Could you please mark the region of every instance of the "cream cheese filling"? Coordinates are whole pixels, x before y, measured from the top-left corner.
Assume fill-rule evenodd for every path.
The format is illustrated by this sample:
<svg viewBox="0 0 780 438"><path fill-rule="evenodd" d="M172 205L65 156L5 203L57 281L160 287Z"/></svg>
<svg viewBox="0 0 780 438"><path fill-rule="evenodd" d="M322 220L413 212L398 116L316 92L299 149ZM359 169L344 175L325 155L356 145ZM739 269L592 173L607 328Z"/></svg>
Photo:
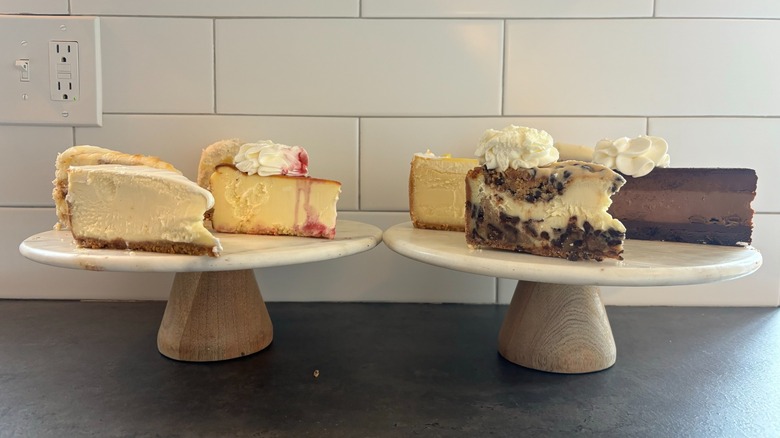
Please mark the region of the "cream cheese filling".
<svg viewBox="0 0 780 438"><path fill-rule="evenodd" d="M537 221L536 226L540 232L545 230L550 234L554 228L565 229L571 217L576 217L578 227L583 228L586 220L594 229L601 230L615 229L620 232L625 232L625 227L619 220L612 217L607 211L612 202L609 194L612 182L594 178L584 178L577 181L571 180L561 195L553 197L550 201L538 200L534 202L529 202L513 198L509 193L496 191L480 183L479 188L482 194L494 208L510 216L520 217L524 222L528 220Z"/></svg>
<svg viewBox="0 0 780 438"><path fill-rule="evenodd" d="M462 226L465 222L465 178L468 171L478 165L477 159L433 158L415 156L412 165L412 194L411 198L413 205L410 206L417 218L423 222Z"/></svg>
<svg viewBox="0 0 780 438"><path fill-rule="evenodd" d="M203 214L215 204L212 194L181 175L171 171L141 166L101 165L73 166L68 171L68 194L66 199L71 209L71 226L74 236L102 240L123 240L129 242L147 242L166 241L195 244L215 248L217 253L221 248L219 241L203 226Z"/></svg>
<svg viewBox="0 0 780 438"><path fill-rule="evenodd" d="M215 207L212 216L213 226L219 231L233 232L260 231L270 229L291 230L300 229L317 224L332 228L336 225L337 211L336 207L340 191L340 184L333 182L304 177L247 175L230 166L220 166L211 177L211 189L215 197Z"/></svg>

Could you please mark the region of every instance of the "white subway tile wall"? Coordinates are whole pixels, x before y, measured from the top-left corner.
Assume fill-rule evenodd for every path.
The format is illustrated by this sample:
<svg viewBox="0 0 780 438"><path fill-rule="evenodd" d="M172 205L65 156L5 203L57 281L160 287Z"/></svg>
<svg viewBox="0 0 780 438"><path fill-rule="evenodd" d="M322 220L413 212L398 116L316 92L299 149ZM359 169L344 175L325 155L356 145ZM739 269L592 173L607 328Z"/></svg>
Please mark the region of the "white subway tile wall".
<svg viewBox="0 0 780 438"><path fill-rule="evenodd" d="M780 3L774 0L742 0L738 1L726 0L656 0L656 17L681 17L690 18L694 17L723 18L780 18Z"/></svg>
<svg viewBox="0 0 780 438"><path fill-rule="evenodd" d="M476 18L576 18L586 17L593 18L616 17L653 17L653 0L607 0L593 1L571 0L529 0L525 1L509 0L362 0L362 17L418 17L455 18L461 17Z"/></svg>
<svg viewBox="0 0 780 438"><path fill-rule="evenodd" d="M40 207L53 205L52 196L52 181L54 177L53 168L57 153L62 151L73 145L73 129L69 127L36 127L0 125L0 151L6 154L11 154L15 157L14 162L1 163L0 180L0 207ZM8 248L2 247L1 252Z"/></svg>
<svg viewBox="0 0 780 438"><path fill-rule="evenodd" d="M383 229L408 220L408 171L412 153L425 151L470 156L482 131L515 123L546 129L559 141L592 145L600 138L652 134L668 138L674 167L751 167L759 173L754 246L762 250L764 265L756 274L728 282L686 287L603 288L607 304L650 305L777 306L780 302L780 198L771 191L780 185L780 175L771 168L780 158L780 58L771 55L780 36L780 11L773 1L624 0L577 1L431 0L162 1L84 0L27 2L0 0L0 14L101 15L104 97L103 127L87 128L0 125L0 151L9 158L0 163L0 220L6 231L0 235L0 298L95 299L166 299L174 275L77 271L45 266L22 258L17 247L25 237L51 228L55 221L50 194L56 153L76 144L93 144L125 151L160 156L194 179L200 151L215 140L237 137L248 141L267 138L308 147L313 175L342 181L341 218L368 222ZM412 261L381 245L367 253L329 261L255 271L262 291L268 301L357 301L507 303L511 297L515 281L461 273Z"/></svg>
<svg viewBox="0 0 780 438"><path fill-rule="evenodd" d="M216 0L202 1L180 0L135 0L131 1L101 0L70 0L72 14L79 15L159 16L214 17L359 17L360 0L240 0L220 1Z"/></svg>
<svg viewBox="0 0 780 438"><path fill-rule="evenodd" d="M68 0L37 0L33 1L27 0L0 0L0 14L26 14L49 15L66 15L69 13Z"/></svg>
<svg viewBox="0 0 780 438"><path fill-rule="evenodd" d="M214 113L214 76L213 19L107 17L101 20L102 65L104 98L104 113Z"/></svg>
<svg viewBox="0 0 780 438"><path fill-rule="evenodd" d="M780 57L769 55L769 41L780 41L780 24L777 20L665 19L597 20L513 20L506 23L506 76L504 82L504 112L508 115L593 115L668 116L780 116L780 83L772 78L780 76Z"/></svg>
<svg viewBox="0 0 780 438"><path fill-rule="evenodd" d="M503 25L500 21L451 20L281 19L259 19L255 20L216 20L217 112L224 114L264 114L305 115L325 114L344 116L371 115L403 115L426 116L451 115L500 115Z"/></svg>

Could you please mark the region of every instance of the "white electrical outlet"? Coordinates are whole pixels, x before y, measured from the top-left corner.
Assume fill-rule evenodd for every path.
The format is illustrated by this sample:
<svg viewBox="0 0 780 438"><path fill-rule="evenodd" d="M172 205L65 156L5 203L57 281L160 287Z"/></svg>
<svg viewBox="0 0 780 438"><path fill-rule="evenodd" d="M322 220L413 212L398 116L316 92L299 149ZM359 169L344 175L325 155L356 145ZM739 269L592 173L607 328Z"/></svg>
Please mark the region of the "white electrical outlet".
<svg viewBox="0 0 780 438"><path fill-rule="evenodd" d="M77 41L51 41L49 44L49 83L51 100L58 101L69 101L78 102L80 97L79 88L79 46Z"/></svg>
<svg viewBox="0 0 780 438"><path fill-rule="evenodd" d="M41 16L20 16L0 15L0 123L8 124L86 126L100 126L102 122L102 94L99 17Z"/></svg>

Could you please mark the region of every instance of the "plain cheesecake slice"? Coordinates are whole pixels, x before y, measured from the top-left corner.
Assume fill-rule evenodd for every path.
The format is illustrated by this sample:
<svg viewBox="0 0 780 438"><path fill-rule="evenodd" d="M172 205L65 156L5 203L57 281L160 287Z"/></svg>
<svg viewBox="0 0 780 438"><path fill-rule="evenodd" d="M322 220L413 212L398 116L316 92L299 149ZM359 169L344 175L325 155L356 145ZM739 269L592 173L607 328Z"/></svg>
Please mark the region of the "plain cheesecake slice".
<svg viewBox="0 0 780 438"><path fill-rule="evenodd" d="M341 184L336 181L308 177L279 175L261 176L256 174L248 175L240 171L231 165L218 165L210 177L209 186L215 200L214 208L211 216L212 228L217 232L252 234L289 235L308 237L321 237L331 239L335 237L337 212L336 207L340 192Z"/></svg>
<svg viewBox="0 0 780 438"><path fill-rule="evenodd" d="M73 166L117 164L122 165L140 165L167 170L177 173L181 173L174 166L156 157L136 154L129 154L100 147L87 145L72 146L58 155L55 164L55 178L53 182L54 187L52 194L58 219L55 229L68 229L68 205L65 200L68 192L68 169Z"/></svg>
<svg viewBox="0 0 780 438"><path fill-rule="evenodd" d="M465 231L465 209L466 197L465 180L467 172L478 165L478 160L469 158L431 157L420 155L415 155L411 164L409 183L409 200L410 216L414 226L420 228L455 231Z"/></svg>
<svg viewBox="0 0 780 438"><path fill-rule="evenodd" d="M221 250L220 241L203 226L204 213L214 205L214 198L209 192L175 171L144 166L106 165L87 165L83 166L70 166L67 172L68 183L66 200L71 232L79 247L121 249L181 254L218 256Z"/></svg>

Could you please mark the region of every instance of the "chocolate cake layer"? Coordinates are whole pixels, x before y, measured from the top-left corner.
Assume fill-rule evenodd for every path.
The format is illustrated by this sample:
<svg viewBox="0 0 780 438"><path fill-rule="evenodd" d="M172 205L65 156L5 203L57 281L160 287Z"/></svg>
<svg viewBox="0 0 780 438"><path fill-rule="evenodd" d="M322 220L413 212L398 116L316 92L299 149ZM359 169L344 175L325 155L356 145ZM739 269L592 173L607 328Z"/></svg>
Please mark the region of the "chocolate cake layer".
<svg viewBox="0 0 780 438"><path fill-rule="evenodd" d="M752 242L753 211L751 203L755 197L757 177L753 169L658 168L642 178L626 177L626 183L613 198L609 212L626 226L626 237L630 239L669 241L723 245L733 245Z"/></svg>
<svg viewBox="0 0 780 438"><path fill-rule="evenodd" d="M743 225L725 226L727 225L695 223L682 223L674 224L627 220L620 221L627 227L626 237L631 239L694 243L717 245L735 246L741 243L751 243L752 227Z"/></svg>
<svg viewBox="0 0 780 438"><path fill-rule="evenodd" d="M755 194L757 178L755 170L740 168L656 168L648 174L639 178L623 175L628 182L621 190L687 190L717 192L733 192ZM633 187L629 188L630 183Z"/></svg>
<svg viewBox="0 0 780 438"><path fill-rule="evenodd" d="M753 213L750 207L752 195L741 193L710 192L686 190L686 191L650 190L634 191L628 188L625 192L620 192L613 197L614 202L609 210L612 215L622 220L627 219L647 221L661 223L707 223L729 225L739 224L750 225Z"/></svg>

